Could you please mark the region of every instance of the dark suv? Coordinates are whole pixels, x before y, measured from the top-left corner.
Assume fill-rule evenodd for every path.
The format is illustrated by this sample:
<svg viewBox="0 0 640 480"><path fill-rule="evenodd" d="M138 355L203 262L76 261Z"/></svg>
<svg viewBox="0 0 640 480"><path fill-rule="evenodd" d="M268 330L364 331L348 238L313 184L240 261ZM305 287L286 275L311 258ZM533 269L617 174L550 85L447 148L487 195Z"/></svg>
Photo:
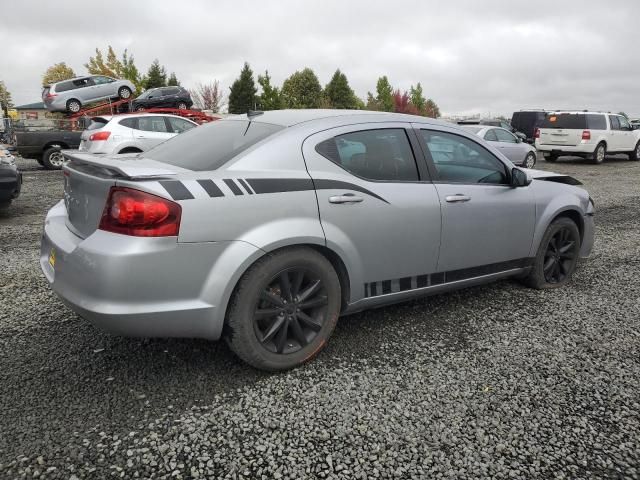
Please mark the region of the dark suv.
<svg viewBox="0 0 640 480"><path fill-rule="evenodd" d="M138 111L153 108L166 108L189 109L193 104L189 91L182 87L178 86L172 86L170 87L164 87L147 90L133 101L133 110Z"/></svg>

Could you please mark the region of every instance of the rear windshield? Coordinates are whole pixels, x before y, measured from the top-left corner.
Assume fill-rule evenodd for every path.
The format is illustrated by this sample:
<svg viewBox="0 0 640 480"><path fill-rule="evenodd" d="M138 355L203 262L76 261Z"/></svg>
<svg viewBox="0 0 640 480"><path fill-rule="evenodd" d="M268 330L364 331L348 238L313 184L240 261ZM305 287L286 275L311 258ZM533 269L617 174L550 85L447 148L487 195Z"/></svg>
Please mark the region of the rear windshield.
<svg viewBox="0 0 640 480"><path fill-rule="evenodd" d="M604 115L596 114L576 114L562 113L558 114L552 113L553 114L548 114L541 124L540 128L578 129L583 129L606 130L606 121Z"/></svg>
<svg viewBox="0 0 640 480"><path fill-rule="evenodd" d="M143 153L140 158L147 158L188 169L198 171L215 170L234 157L267 137L283 129L283 126L242 120L219 120L187 131Z"/></svg>
<svg viewBox="0 0 640 480"><path fill-rule="evenodd" d="M94 130L99 129L105 126L108 122L108 120L104 118L98 117L94 117L96 118L92 118L90 123L86 130Z"/></svg>

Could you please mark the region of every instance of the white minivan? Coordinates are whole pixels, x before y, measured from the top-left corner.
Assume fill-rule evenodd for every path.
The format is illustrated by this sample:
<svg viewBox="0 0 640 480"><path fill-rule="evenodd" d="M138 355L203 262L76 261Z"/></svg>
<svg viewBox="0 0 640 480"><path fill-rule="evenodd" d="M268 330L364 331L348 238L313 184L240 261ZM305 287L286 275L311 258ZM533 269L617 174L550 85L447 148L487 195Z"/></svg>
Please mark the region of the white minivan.
<svg viewBox="0 0 640 480"><path fill-rule="evenodd" d="M623 115L597 112L579 111L549 112L535 133L535 146L543 155L546 161L556 161L559 156L577 156L591 159L596 163L601 163L607 153L621 153L628 154L631 160L640 160L640 130L634 130L627 119Z"/></svg>

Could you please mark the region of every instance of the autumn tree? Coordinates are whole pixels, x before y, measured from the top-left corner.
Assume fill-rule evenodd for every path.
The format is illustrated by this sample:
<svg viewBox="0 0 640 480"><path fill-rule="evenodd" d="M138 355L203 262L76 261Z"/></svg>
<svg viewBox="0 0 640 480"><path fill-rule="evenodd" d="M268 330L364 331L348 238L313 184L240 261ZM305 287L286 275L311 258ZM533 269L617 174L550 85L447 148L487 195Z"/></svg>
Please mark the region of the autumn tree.
<svg viewBox="0 0 640 480"><path fill-rule="evenodd" d="M49 67L45 72L42 79L42 85L48 85L75 77L75 73L71 67L67 66L65 62L61 62L56 64Z"/></svg>
<svg viewBox="0 0 640 480"><path fill-rule="evenodd" d="M258 76L258 83L261 87L262 92L258 97L258 108L264 111L282 109L282 101L279 89L271 84L271 78L267 70L265 74Z"/></svg>
<svg viewBox="0 0 640 480"><path fill-rule="evenodd" d="M98 48L94 49L96 53L95 57L90 57L88 63L84 65L87 69L89 74L96 75L102 75L117 78L122 78L122 70L123 66L121 61L117 57L115 51L110 44L107 49L107 59L105 60L102 51Z"/></svg>
<svg viewBox="0 0 640 480"><path fill-rule="evenodd" d="M154 88L163 87L167 85L167 77L165 67L161 66L158 59L155 59L149 68L148 72L145 76L143 81L145 89L150 89Z"/></svg>
<svg viewBox="0 0 640 480"><path fill-rule="evenodd" d="M284 105L288 108L300 109L311 108L319 108L322 100L322 88L318 79L314 72L310 68L306 68L301 71L297 71L284 81L282 88L282 96Z"/></svg>
<svg viewBox="0 0 640 480"><path fill-rule="evenodd" d="M195 88L190 90L191 97L195 105L199 108L205 110L212 110L215 114L219 112L222 105L223 93L218 81L219 80L215 80L207 84L198 83Z"/></svg>
<svg viewBox="0 0 640 480"><path fill-rule="evenodd" d="M329 108L342 109L354 109L358 107L357 97L349 85L346 75L338 69L334 74L331 80L324 89L324 94L329 103Z"/></svg>
<svg viewBox="0 0 640 480"><path fill-rule="evenodd" d="M412 104L410 94L405 91L401 92L398 88L393 94L394 107L393 111L397 113L402 113L415 115L419 115L419 112L416 106Z"/></svg>
<svg viewBox="0 0 640 480"><path fill-rule="evenodd" d="M253 73L248 63L245 62L239 77L235 80L230 88L229 99L229 113L236 114L245 113L256 108L256 96L257 90L253 76Z"/></svg>
<svg viewBox="0 0 640 480"><path fill-rule="evenodd" d="M8 116L8 110L14 106L12 99L11 93L8 91L4 82L0 80L0 107L6 116Z"/></svg>

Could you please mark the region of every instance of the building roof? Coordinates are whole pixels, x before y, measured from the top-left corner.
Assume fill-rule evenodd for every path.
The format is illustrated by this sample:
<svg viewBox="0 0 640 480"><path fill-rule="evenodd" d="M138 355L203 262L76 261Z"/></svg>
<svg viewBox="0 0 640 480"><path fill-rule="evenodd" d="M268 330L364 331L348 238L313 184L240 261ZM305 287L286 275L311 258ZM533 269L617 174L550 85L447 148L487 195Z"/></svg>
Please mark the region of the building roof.
<svg viewBox="0 0 640 480"><path fill-rule="evenodd" d="M31 110L46 109L45 104L42 102L36 102L32 103L18 106L15 107L16 110Z"/></svg>

